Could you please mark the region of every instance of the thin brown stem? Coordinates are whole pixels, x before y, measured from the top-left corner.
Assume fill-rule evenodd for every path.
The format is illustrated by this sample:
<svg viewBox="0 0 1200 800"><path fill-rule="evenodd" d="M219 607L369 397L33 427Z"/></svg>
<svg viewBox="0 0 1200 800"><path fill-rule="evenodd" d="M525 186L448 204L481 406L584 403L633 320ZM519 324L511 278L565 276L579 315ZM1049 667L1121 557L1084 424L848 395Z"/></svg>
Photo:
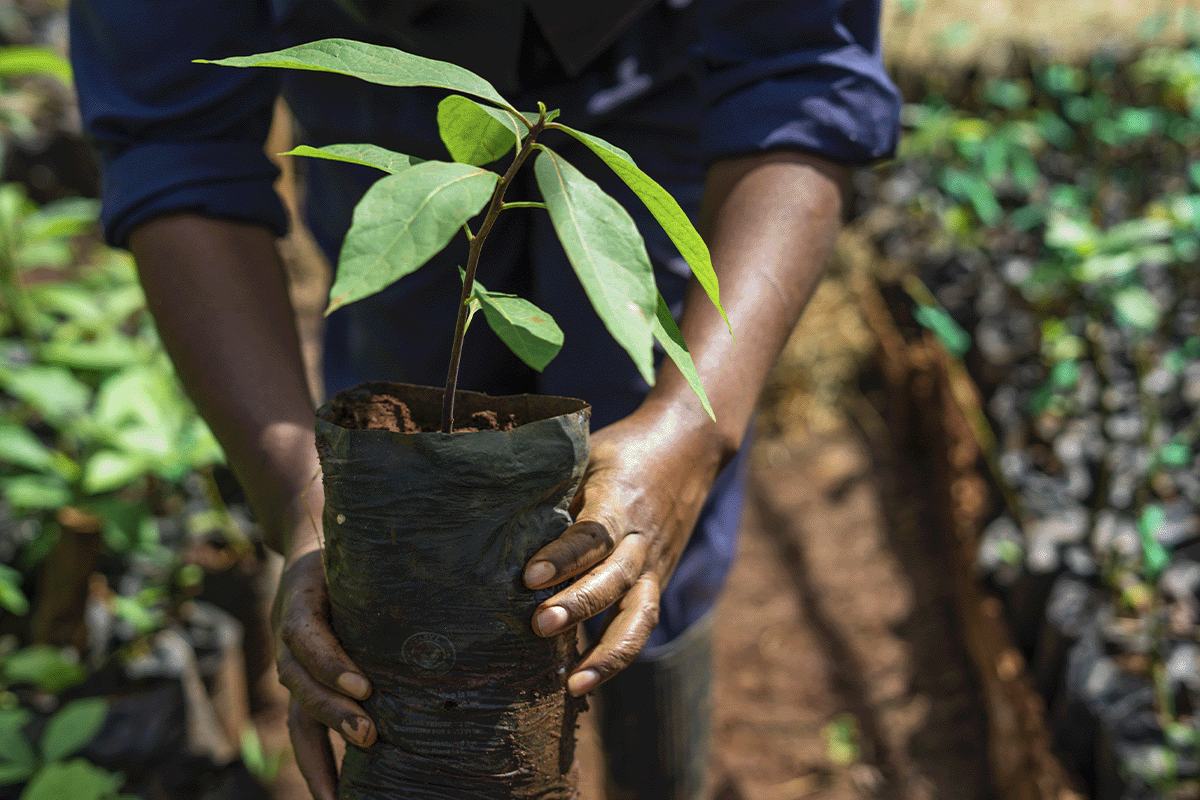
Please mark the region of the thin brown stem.
<svg viewBox="0 0 1200 800"><path fill-rule="evenodd" d="M468 302L472 294L474 279L483 243L504 206L503 197L515 175L534 148L536 137L546 126L544 116L532 126L521 148L506 172L499 180L495 188L484 219L478 231L471 240L456 324L444 395L441 431L449 434L453 427L454 400L461 357L461 353L467 325L469 307Z"/></svg>

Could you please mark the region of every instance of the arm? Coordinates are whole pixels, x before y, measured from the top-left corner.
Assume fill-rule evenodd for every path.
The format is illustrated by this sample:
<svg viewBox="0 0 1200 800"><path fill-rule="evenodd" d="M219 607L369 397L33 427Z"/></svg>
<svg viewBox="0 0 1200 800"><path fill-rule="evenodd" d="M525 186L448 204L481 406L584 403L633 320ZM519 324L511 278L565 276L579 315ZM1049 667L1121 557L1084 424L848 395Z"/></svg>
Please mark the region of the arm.
<svg viewBox="0 0 1200 800"><path fill-rule="evenodd" d="M711 421L677 369L664 363L657 384L635 413L593 435L593 454L574 509L577 521L564 535L534 556L526 571L526 584L536 589L585 572L572 586L543 602L533 617L535 630L546 636L592 616L615 602L618 610L599 641L577 666L567 684L574 695L585 693L633 661L656 623L658 598L680 556L719 468L737 451L766 379L823 271L840 224L848 169L795 151L777 151L718 161L708 174L701 222L722 287L722 301L737 337L733 337L698 285L690 287L681 326L717 419Z"/></svg>
<svg viewBox="0 0 1200 800"><path fill-rule="evenodd" d="M130 243L158 330L186 388L217 437L262 524L267 543L287 558L273 614L279 678L294 696L288 721L299 763L317 800L333 800L336 773L325 727L331 727L364 747L375 740L375 729L354 698L363 699L371 692L369 683L343 653L328 624L324 576L319 549L323 496L313 434L313 413L284 272L272 232L263 227L181 213L153 219L132 231Z"/></svg>

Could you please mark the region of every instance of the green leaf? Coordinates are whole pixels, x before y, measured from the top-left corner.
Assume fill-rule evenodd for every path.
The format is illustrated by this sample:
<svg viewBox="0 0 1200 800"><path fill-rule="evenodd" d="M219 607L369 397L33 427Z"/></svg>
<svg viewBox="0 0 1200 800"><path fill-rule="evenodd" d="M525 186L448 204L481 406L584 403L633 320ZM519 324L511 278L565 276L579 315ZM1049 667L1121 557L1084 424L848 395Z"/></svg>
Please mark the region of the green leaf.
<svg viewBox="0 0 1200 800"><path fill-rule="evenodd" d="M6 564L0 564L0 607L18 616L23 616L28 613L30 606L28 599L22 590L22 575L18 570Z"/></svg>
<svg viewBox="0 0 1200 800"><path fill-rule="evenodd" d="M72 86L72 72L70 64L63 58L49 49L37 47L9 46L0 48L0 75L8 76L37 73L46 74L58 79L68 86Z"/></svg>
<svg viewBox="0 0 1200 800"><path fill-rule="evenodd" d="M3 381L3 388L18 399L27 403L50 422L62 422L81 415L86 409L91 397L91 389L67 370L60 367L38 365L15 371Z"/></svg>
<svg viewBox="0 0 1200 800"><path fill-rule="evenodd" d="M1157 454L1156 460L1162 465L1170 467L1184 467L1191 463L1193 456L1192 448L1186 443L1181 441L1169 442L1161 447Z"/></svg>
<svg viewBox="0 0 1200 800"><path fill-rule="evenodd" d="M84 467L82 486L83 491L90 495L99 494L120 488L132 482L146 473L149 467L149 462L145 455L111 450L101 450L89 458Z"/></svg>
<svg viewBox="0 0 1200 800"><path fill-rule="evenodd" d="M550 316L530 302L514 295L488 292L477 280L473 285L473 297L478 300L488 324L501 340L524 362L539 372L557 355L563 345L563 332Z"/></svg>
<svg viewBox="0 0 1200 800"><path fill-rule="evenodd" d="M916 321L934 333L941 342L948 352L960 357L970 349L971 343L971 336L942 308L928 305L920 305L913 311Z"/></svg>
<svg viewBox="0 0 1200 800"><path fill-rule="evenodd" d="M85 669L77 663L66 658L61 650L49 645L31 645L15 652L6 659L3 670L3 681L10 685L30 684L44 692L56 694L81 682L86 675Z"/></svg>
<svg viewBox="0 0 1200 800"><path fill-rule="evenodd" d="M41 356L47 362L77 369L92 370L112 370L138 363L145 359L145 347L131 337L113 331L98 339L73 341L53 340L47 343L42 349Z"/></svg>
<svg viewBox="0 0 1200 800"><path fill-rule="evenodd" d="M327 39L268 53L227 58L214 61L200 60L196 62L239 67L275 67L330 72L353 76L372 83L391 86L424 86L440 88L484 99L517 113L497 92L491 84L468 70L450 63L424 58L391 48L343 39Z"/></svg>
<svg viewBox="0 0 1200 800"><path fill-rule="evenodd" d="M69 504L72 498L72 492L62 479L56 476L27 474L0 481L0 494L8 503L16 508L27 510L51 510L60 508Z"/></svg>
<svg viewBox="0 0 1200 800"><path fill-rule="evenodd" d="M677 367L697 396L709 417L715 421L715 415L704 390L690 353L665 300L659 292L657 299L656 315L653 327L654 336Z"/></svg>
<svg viewBox="0 0 1200 800"><path fill-rule="evenodd" d="M20 796L19 800L103 800L118 791L124 782L122 775L101 768L81 758L77 758L65 763L50 763L45 765L30 782Z"/></svg>
<svg viewBox="0 0 1200 800"><path fill-rule="evenodd" d="M330 291L331 301L326 313L379 291L422 266L443 248L468 220L477 214L488 200L499 178L494 172L463 164L429 161L412 167L397 175L388 176L374 183L355 209L353 223L343 244L335 283Z"/></svg>
<svg viewBox="0 0 1200 800"><path fill-rule="evenodd" d="M43 760L47 762L61 761L74 754L85 746L98 735L108 713L108 703L102 698L95 697L75 700L66 704L55 713L48 721L39 744Z"/></svg>
<svg viewBox="0 0 1200 800"><path fill-rule="evenodd" d="M1143 509L1138 521L1138 529L1141 541L1143 553L1143 564L1147 577L1154 579L1158 577L1170 562L1170 555L1155 536L1165 521L1165 514L1160 505L1150 504Z"/></svg>
<svg viewBox="0 0 1200 800"><path fill-rule="evenodd" d="M395 175L424 160L398 153L370 144L335 144L318 148L302 145L280 155L289 155L311 157L357 164L373 167Z"/></svg>
<svg viewBox="0 0 1200 800"><path fill-rule="evenodd" d="M54 460L51 451L26 427L8 422L0 421L0 462L41 472L51 471Z"/></svg>
<svg viewBox="0 0 1200 800"><path fill-rule="evenodd" d="M552 151L544 149L535 161L535 175L548 209L551 220L568 258L592 304L612 336L629 353L646 383L653 384L652 322L655 313L656 293L652 270L642 237L626 211L597 185Z"/></svg>
<svg viewBox="0 0 1200 800"><path fill-rule="evenodd" d="M1129 286L1117 292L1113 297L1113 303L1118 323L1145 332L1153 331L1158 325L1161 314L1161 310L1154 296L1142 286Z"/></svg>
<svg viewBox="0 0 1200 800"><path fill-rule="evenodd" d="M438 104L437 119L440 136L454 161L480 167L498 160L511 150L520 138L516 123L510 116L496 109L483 106L475 101L460 95L449 95Z"/></svg>
<svg viewBox="0 0 1200 800"><path fill-rule="evenodd" d="M563 126L557 127L582 142L598 156L635 192L671 239L691 269L696 278L729 326L729 321L720 302L718 278L712 266L710 254L706 244L676 200L661 186L638 168L626 152L594 136Z"/></svg>
<svg viewBox="0 0 1200 800"><path fill-rule="evenodd" d="M101 205L98 200L83 198L67 198L43 205L25 221L22 227L22 237L25 242L76 236L96 227Z"/></svg>
<svg viewBox="0 0 1200 800"><path fill-rule="evenodd" d="M0 787L23 781L33 773L37 765L37 758L23 730L32 718L32 713L23 707L0 709Z"/></svg>

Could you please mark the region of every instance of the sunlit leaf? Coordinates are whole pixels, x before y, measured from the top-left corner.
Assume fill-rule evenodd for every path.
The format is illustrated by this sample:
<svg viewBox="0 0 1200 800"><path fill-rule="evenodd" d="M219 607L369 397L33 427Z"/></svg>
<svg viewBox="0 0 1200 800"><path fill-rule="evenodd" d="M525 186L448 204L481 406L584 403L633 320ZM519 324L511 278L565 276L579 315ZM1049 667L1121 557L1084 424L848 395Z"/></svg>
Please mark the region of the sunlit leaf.
<svg viewBox="0 0 1200 800"><path fill-rule="evenodd" d="M971 345L971 337L943 308L927 305L918 305L914 312L914 316L917 321L936 335L947 351L957 356L961 356L969 350Z"/></svg>
<svg viewBox="0 0 1200 800"><path fill-rule="evenodd" d="M1147 578L1156 579L1170 562L1170 555L1155 536L1165 521L1165 514L1161 506L1157 504L1150 504L1144 508L1138 520L1138 529L1141 541L1143 554L1143 565Z"/></svg>
<svg viewBox="0 0 1200 800"><path fill-rule="evenodd" d="M318 148L302 145L280 155L312 157L373 167L392 174L399 173L418 163L423 163L422 159L394 152L378 146L369 144L335 144Z"/></svg>
<svg viewBox="0 0 1200 800"><path fill-rule="evenodd" d="M76 699L61 707L48 721L39 744L43 760L47 762L61 761L76 753L94 739L102 727L108 712L108 703L102 697Z"/></svg>
<svg viewBox="0 0 1200 800"><path fill-rule="evenodd" d="M514 295L488 292L477 280L473 285L473 296L477 299L490 327L521 360L539 372L557 355L563 344L563 332L550 316L530 302Z"/></svg>
<svg viewBox="0 0 1200 800"><path fill-rule="evenodd" d="M1152 331L1157 327L1161 316L1161 309L1157 301L1151 293L1141 286L1129 286L1117 292L1112 299L1118 323L1143 331Z"/></svg>
<svg viewBox="0 0 1200 800"><path fill-rule="evenodd" d="M544 149L535 160L535 175L559 239L592 304L612 336L629 354L646 382L653 385L652 322L655 313L656 293L652 270L642 237L626 211L597 185L553 152Z"/></svg>
<svg viewBox="0 0 1200 800"><path fill-rule="evenodd" d="M45 366L37 365L16 371L2 381L4 389L15 397L27 403L46 419L55 422L68 421L84 412L91 398L91 389L67 370L57 366Z"/></svg>
<svg viewBox="0 0 1200 800"><path fill-rule="evenodd" d="M109 450L101 450L88 459L84 467L82 486L84 492L88 494L98 494L123 487L145 474L148 468L148 460L145 455Z"/></svg>
<svg viewBox="0 0 1200 800"><path fill-rule="evenodd" d="M718 278L712 266L710 254L706 244L676 200L662 187L637 167L628 153L592 135L561 125L563 130L583 143L606 163L637 195L663 228L688 264L696 278L728 324L728 320L720 303Z"/></svg>
<svg viewBox="0 0 1200 800"><path fill-rule="evenodd" d="M68 86L72 85L72 71L69 62L50 49L40 47L8 46L0 49L0 75L7 76L38 73L50 75Z"/></svg>
<svg viewBox="0 0 1200 800"><path fill-rule="evenodd" d="M30 431L24 426L2 421L0 421L0 462L44 472L51 470L53 463L51 451Z"/></svg>
<svg viewBox="0 0 1200 800"><path fill-rule="evenodd" d="M353 223L343 245L328 312L377 292L422 266L445 246L450 240L487 202L499 178L494 172L463 164L429 161L414 166L399 174L385 177L373 184L355 209Z"/></svg>
<svg viewBox="0 0 1200 800"><path fill-rule="evenodd" d="M378 84L392 86L426 86L444 89L485 99L503 107L511 108L490 83L459 66L410 54L392 48L344 39L327 39L268 53L198 62L238 67L278 67L340 73Z"/></svg>
<svg viewBox="0 0 1200 800"><path fill-rule="evenodd" d="M454 161L475 166L483 166L497 160L513 149L519 137L517 123L507 114L494 108L487 107L460 95L449 95L438 104L437 121L441 138Z"/></svg>

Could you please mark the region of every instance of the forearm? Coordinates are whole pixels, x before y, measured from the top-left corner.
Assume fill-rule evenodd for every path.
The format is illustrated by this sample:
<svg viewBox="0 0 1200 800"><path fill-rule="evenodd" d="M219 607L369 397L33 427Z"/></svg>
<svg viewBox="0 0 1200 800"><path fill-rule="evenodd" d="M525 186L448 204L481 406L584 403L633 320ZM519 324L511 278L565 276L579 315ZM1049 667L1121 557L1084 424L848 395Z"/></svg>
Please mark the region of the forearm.
<svg viewBox="0 0 1200 800"><path fill-rule="evenodd" d="M129 240L160 335L186 389L219 440L260 521L268 545L286 555L311 548L317 535L309 511L319 517L323 497L313 439L313 413L284 270L271 232L262 227L180 213L151 220L134 231Z"/></svg>
<svg viewBox="0 0 1200 800"><path fill-rule="evenodd" d="M847 168L795 151L779 151L718 162L709 172L699 226L708 243L721 288L721 299L732 326L733 337L695 280L689 290L680 326L716 416L716 424L708 419L683 377L673 365L665 362L652 391L639 411L667 419L670 426L689 428L707 441L722 463L737 451L768 375L825 268L841 222Z"/></svg>

